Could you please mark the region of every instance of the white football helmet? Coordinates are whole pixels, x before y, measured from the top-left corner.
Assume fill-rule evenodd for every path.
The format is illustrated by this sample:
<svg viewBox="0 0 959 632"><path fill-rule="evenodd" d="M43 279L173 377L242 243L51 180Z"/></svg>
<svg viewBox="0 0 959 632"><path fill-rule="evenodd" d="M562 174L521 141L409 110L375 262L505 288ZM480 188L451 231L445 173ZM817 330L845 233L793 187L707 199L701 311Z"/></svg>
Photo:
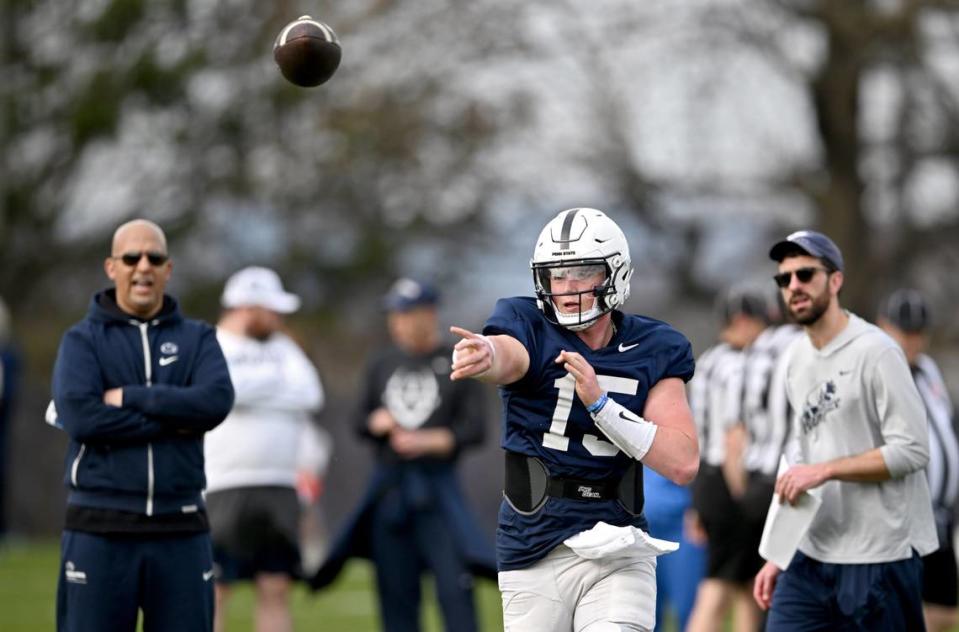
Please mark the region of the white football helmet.
<svg viewBox="0 0 959 632"><path fill-rule="evenodd" d="M538 238L530 264L538 306L549 321L574 331L585 329L604 314L623 305L629 296L631 277L633 273L627 241L621 229L601 211L590 208L573 208L561 212L545 226ZM583 279L593 275L598 271L604 272L604 281L588 290L558 294L551 291L551 279L567 276ZM553 300L560 296L577 296L580 303L580 312L563 313ZM584 298L596 297L588 309L582 309Z"/></svg>

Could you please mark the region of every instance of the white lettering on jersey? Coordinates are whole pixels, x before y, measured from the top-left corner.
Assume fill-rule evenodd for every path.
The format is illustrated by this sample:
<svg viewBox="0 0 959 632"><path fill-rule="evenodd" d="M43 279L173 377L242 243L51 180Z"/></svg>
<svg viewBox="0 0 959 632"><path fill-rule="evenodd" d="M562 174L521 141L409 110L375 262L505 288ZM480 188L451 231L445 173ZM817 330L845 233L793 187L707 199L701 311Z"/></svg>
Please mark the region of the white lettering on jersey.
<svg viewBox="0 0 959 632"><path fill-rule="evenodd" d="M543 446L549 448L561 451L568 451L570 438L565 435L575 393L575 378L568 373L563 377L555 380L554 385L559 391L549 431L544 434ZM602 389L608 392L636 395L639 383L636 379L603 375L597 375L598 383ZM583 434L583 445L592 456L614 456L620 451L615 445L593 434Z"/></svg>

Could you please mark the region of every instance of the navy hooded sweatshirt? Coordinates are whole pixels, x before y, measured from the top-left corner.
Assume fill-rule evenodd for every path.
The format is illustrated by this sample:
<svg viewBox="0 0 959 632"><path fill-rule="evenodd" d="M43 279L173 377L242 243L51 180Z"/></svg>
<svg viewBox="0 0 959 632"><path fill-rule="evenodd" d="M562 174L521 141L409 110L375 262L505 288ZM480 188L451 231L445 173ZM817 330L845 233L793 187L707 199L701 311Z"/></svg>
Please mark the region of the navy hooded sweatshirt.
<svg viewBox="0 0 959 632"><path fill-rule="evenodd" d="M95 530L103 530L104 516L123 523L123 517L162 523L165 517L182 524L182 516L200 516L204 527L202 492L205 483L202 435L219 424L231 410L234 394L225 359L217 341L214 328L203 322L182 317L175 300L167 295L160 313L146 322L120 311L112 289L94 295L86 318L71 328L62 338L53 374L53 400L47 419L69 435L65 480L69 490L66 528L79 528L84 522L99 525ZM123 407L110 406L102 401L105 391L118 387L123 389Z"/></svg>

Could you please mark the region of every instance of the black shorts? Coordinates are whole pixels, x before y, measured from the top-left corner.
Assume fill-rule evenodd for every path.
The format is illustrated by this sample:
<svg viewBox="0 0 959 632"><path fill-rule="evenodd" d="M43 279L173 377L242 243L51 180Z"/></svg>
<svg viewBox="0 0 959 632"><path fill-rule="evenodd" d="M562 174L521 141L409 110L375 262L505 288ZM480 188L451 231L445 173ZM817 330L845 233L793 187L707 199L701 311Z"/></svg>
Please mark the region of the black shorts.
<svg viewBox="0 0 959 632"><path fill-rule="evenodd" d="M733 499L728 489L720 467L702 465L693 490L693 503L708 537L706 577L725 580L741 584L751 581L763 564L758 548L774 484L767 476L751 474L744 497L738 501Z"/></svg>
<svg viewBox="0 0 959 632"><path fill-rule="evenodd" d="M745 492L739 503L754 535L757 547L764 527L766 518L775 489L776 479L774 475L767 475L757 472L750 472L748 476L747 485Z"/></svg>
<svg viewBox="0 0 959 632"><path fill-rule="evenodd" d="M940 549L922 558L923 564L923 587L922 596L923 602L946 607L955 608L959 603L959 579L957 579L957 564L954 550L948 542L944 547L940 542Z"/></svg>
<svg viewBox="0 0 959 632"><path fill-rule="evenodd" d="M207 493L206 501L212 541L217 580L223 583L251 579L258 573L284 573L296 578L300 573L299 530L300 504L294 489L283 487L246 487Z"/></svg>

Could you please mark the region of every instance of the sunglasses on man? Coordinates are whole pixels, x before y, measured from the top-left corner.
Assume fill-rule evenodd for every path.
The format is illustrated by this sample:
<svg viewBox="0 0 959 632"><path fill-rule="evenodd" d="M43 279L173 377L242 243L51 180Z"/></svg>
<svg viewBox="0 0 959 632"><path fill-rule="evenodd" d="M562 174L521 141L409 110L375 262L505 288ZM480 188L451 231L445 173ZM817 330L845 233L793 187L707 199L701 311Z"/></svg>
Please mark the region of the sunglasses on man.
<svg viewBox="0 0 959 632"><path fill-rule="evenodd" d="M117 256L113 256L114 259L120 259L124 265L131 267L135 267L145 255L151 266L158 267L164 264L169 260L169 256L164 253L153 251L138 251L136 252L127 252Z"/></svg>
<svg viewBox="0 0 959 632"><path fill-rule="evenodd" d="M810 282L818 271L822 271L828 274L830 270L820 267L805 267L789 272L784 272L774 275L773 278L779 288L787 288L790 284L793 273L799 282L804 284Z"/></svg>

